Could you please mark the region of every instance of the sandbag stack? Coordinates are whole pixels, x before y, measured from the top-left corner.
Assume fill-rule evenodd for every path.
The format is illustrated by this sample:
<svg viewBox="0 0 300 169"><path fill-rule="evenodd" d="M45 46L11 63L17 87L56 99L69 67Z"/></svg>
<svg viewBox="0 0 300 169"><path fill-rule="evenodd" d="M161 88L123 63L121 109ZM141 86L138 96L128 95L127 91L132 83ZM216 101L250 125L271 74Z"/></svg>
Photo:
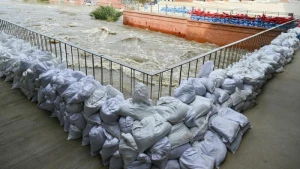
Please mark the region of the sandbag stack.
<svg viewBox="0 0 300 169"><path fill-rule="evenodd" d="M91 156L100 155L103 165L108 165L110 169L155 169L190 169L199 168L212 169L220 166L226 157L227 149L233 153L237 151L241 143L243 135L247 132L251 125L247 117L240 113L256 105L255 99L260 92L261 88L272 75L283 71L283 66L291 62L295 51L299 50L299 42L297 38L300 34L299 28L295 28L273 40L271 45L267 45L256 51L245 55L241 60L225 69L214 69L214 63L210 61L204 64L197 78L190 78L181 82L180 86L174 90L174 96L162 97L157 101L157 105L153 105L149 95L147 86L141 83L136 84L131 98L125 100L122 93L111 86L103 86L91 76L86 76L83 72L66 69L65 63L59 63L50 53L41 51L20 40L8 35L0 33L0 77L6 77L7 81L14 81L13 88L20 88L29 99L38 104L39 108L52 112L51 117L57 117L64 129L68 134L68 140L82 138L82 146L90 145Z"/></svg>

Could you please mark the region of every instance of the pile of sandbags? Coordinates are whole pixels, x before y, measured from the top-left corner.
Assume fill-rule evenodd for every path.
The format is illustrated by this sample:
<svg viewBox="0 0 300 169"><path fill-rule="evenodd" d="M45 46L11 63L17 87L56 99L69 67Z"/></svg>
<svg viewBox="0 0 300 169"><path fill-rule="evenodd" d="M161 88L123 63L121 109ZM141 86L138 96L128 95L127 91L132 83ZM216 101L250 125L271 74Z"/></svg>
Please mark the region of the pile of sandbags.
<svg viewBox="0 0 300 169"><path fill-rule="evenodd" d="M27 97L33 101L37 101L39 108L52 112L51 117L57 117L64 129L68 134L68 140L82 138L82 146L90 145L91 156L100 154L103 165L109 165L109 169L190 169L199 168L212 169L220 166L226 157L227 149L233 153L237 151L241 143L243 135L247 132L251 125L247 117L239 113L256 105L255 97L260 93L262 85L276 73L283 72L283 66L292 61L294 52L299 49L299 41L295 40L295 35L299 35L299 29L293 29L287 34L282 34L270 45L265 46L255 52L247 54L239 61L231 65L226 69L214 69L214 63L210 61L204 64L197 78L190 78L181 82L180 86L174 90L174 96L162 97L157 101L157 105L153 105L149 95L147 86L141 83L136 84L131 98L125 100L122 93L111 86L103 86L91 76L86 76L83 72L66 69L64 63L60 63L52 57L51 53L44 52L30 46L23 41L1 33L0 38L0 75L10 81L14 80L14 88L20 88ZM292 43L284 43L284 38L289 39Z"/></svg>
<svg viewBox="0 0 300 169"><path fill-rule="evenodd" d="M300 27L295 27L297 28L290 29L289 28L288 33L295 33L296 34L298 39L300 40Z"/></svg>
<svg viewBox="0 0 300 169"><path fill-rule="evenodd" d="M287 32L289 33L282 33L273 40L272 39L271 44L278 46L289 47L295 49L293 50L298 50L299 48L300 43L298 38L299 36L299 31L296 27L295 29L292 29Z"/></svg>

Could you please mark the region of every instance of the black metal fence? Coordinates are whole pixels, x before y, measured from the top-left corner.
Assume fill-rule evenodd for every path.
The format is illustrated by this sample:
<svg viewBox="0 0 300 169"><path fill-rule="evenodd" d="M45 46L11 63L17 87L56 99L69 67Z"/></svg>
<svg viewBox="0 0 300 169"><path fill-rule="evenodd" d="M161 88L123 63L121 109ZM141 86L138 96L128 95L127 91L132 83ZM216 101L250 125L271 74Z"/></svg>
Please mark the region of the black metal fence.
<svg viewBox="0 0 300 169"><path fill-rule="evenodd" d="M62 61L66 62L69 69L82 71L88 75L93 75L95 79L105 85L109 84L120 90L124 95L126 97L130 97L136 81L142 82L148 86L150 97L155 100L162 96L172 95L175 88L179 85L181 81L190 77L196 77L202 65L207 61L214 61L215 69L224 68L242 58L243 55L270 43L273 38L281 32L280 29L286 29L294 26L296 20L291 21L267 30L261 32L243 39L208 52L163 69L153 72L148 72L132 66L104 55L98 54L69 43L61 41L15 24L5 20L0 19L0 31L4 31L6 34L10 34L26 41L42 50L51 52Z"/></svg>

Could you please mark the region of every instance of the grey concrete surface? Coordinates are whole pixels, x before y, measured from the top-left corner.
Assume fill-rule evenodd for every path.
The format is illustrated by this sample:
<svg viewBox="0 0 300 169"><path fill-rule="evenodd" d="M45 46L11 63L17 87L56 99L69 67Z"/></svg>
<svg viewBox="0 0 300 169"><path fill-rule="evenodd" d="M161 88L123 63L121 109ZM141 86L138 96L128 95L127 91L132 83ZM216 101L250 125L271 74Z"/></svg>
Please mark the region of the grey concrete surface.
<svg viewBox="0 0 300 169"><path fill-rule="evenodd" d="M58 120L54 118L49 118L51 113L38 109L35 103L30 103L24 95L18 90L10 90L11 83L6 83L0 78L0 169L13 169L17 168L28 169L57 169L61 168L68 169L82 168L85 169L98 168L103 169L108 167L102 167L99 156L91 157L89 153L89 146L81 147L81 139L70 141L66 141L67 135L59 124ZM300 69L298 69L300 62L300 51L295 56L293 62L285 67L285 72L277 75L273 78L264 86L263 91L257 100L259 104L252 109L245 112L245 114L251 121L253 128L244 135L243 140L239 149L234 155L228 152L225 162L221 166L222 169L300 169L300 132L299 128L300 114L300 93Z"/></svg>
<svg viewBox="0 0 300 169"><path fill-rule="evenodd" d="M253 128L244 135L243 140L238 151L234 154L228 152L225 162L221 165L221 169L300 169L300 131L299 127L300 117L300 71L299 67L300 63L300 53L298 50L291 64L285 66L285 72L276 75L263 86L262 92L257 99L258 105L251 109L244 112L244 114L248 117L252 124Z"/></svg>
<svg viewBox="0 0 300 169"><path fill-rule="evenodd" d="M81 139L67 141L67 133L63 132L63 127L59 125L59 121L55 118L50 118L51 113L38 108L35 103L31 103L22 93L20 90L11 90L11 83L4 83L4 79L0 79L0 169L73 169L77 168L86 169L103 168L100 159L99 155L95 157L90 156L89 146L81 147Z"/></svg>

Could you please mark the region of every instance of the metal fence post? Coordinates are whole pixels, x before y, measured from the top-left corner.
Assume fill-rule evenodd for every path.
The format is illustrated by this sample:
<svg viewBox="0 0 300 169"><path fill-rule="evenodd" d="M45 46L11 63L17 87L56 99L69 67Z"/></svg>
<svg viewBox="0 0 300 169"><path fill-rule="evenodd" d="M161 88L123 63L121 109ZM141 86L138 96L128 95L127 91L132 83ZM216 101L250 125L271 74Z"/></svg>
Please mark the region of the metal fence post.
<svg viewBox="0 0 300 169"><path fill-rule="evenodd" d="M191 20L193 15L194 9L194 5L192 8L191 15Z"/></svg>
<svg viewBox="0 0 300 169"><path fill-rule="evenodd" d="M139 12L139 7L140 3L138 1L138 10Z"/></svg>
<svg viewBox="0 0 300 169"><path fill-rule="evenodd" d="M160 12L159 8L159 4L157 4L158 6L158 14Z"/></svg>
<svg viewBox="0 0 300 169"><path fill-rule="evenodd" d="M184 18L185 14L185 6L183 6L183 10L182 11L183 15L182 15Z"/></svg>
<svg viewBox="0 0 300 169"><path fill-rule="evenodd" d="M174 4L173 13L175 16L175 11L176 7Z"/></svg>
<svg viewBox="0 0 300 169"><path fill-rule="evenodd" d="M151 9L150 10L152 14L152 2L151 4Z"/></svg>
<svg viewBox="0 0 300 169"><path fill-rule="evenodd" d="M167 13L168 7L166 3L166 12L165 12L167 16Z"/></svg>

